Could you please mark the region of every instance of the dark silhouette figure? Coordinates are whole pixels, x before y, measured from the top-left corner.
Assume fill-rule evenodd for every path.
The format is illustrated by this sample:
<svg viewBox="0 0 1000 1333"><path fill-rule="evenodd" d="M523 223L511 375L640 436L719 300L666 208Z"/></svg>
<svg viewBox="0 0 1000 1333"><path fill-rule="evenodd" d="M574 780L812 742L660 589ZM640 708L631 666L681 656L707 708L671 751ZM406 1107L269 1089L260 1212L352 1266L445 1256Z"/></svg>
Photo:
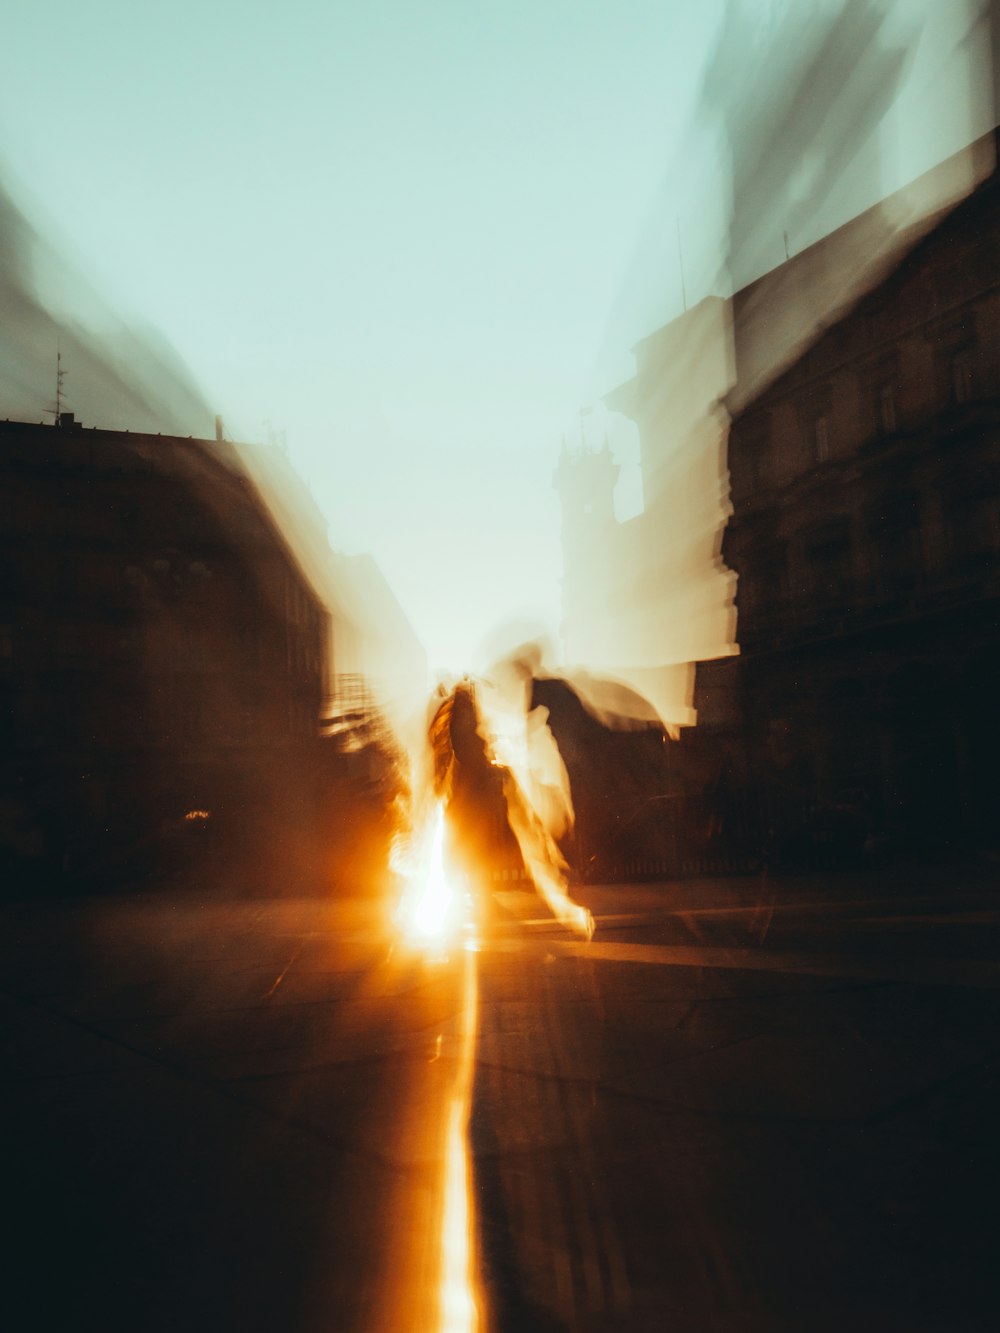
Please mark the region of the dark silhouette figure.
<svg viewBox="0 0 1000 1333"><path fill-rule="evenodd" d="M471 885L520 873L521 856L509 823L506 791L509 777L506 769L496 761L481 731L473 684L467 680L460 683L437 707L430 722L429 737L433 758L433 779L435 794L445 805L448 855L455 869Z"/></svg>

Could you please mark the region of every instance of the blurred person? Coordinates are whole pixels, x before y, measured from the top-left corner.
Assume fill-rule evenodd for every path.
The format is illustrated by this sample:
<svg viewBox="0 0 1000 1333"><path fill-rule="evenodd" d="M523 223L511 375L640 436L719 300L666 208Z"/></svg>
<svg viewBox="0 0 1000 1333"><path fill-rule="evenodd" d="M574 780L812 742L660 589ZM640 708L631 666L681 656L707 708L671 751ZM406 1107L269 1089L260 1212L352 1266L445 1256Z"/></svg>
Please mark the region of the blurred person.
<svg viewBox="0 0 1000 1333"><path fill-rule="evenodd" d="M512 796L512 776L498 761L483 733L473 683L465 678L439 701L433 713L427 733L432 753L432 781L435 795L445 808L446 854L450 867L483 910L490 911L491 898L486 886L499 876L516 877L522 870L521 856L510 824L508 803Z"/></svg>

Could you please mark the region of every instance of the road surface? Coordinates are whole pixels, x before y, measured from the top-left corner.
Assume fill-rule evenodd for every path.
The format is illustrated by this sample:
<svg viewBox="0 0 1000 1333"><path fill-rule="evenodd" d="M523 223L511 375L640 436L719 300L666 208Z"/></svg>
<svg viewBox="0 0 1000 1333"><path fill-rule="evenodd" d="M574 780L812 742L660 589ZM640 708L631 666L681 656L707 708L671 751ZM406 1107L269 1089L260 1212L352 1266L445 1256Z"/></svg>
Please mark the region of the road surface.
<svg viewBox="0 0 1000 1333"><path fill-rule="evenodd" d="M382 907L360 903L214 901L181 892L70 904L8 905L0 915L8 1153L6 1325L19 1330L428 1330L467 1326L470 1299L478 1303L484 1330L982 1330L996 1328L1000 1299L997 1132L1000 1115L1000 892L987 876L946 879L743 880L586 890L599 929L589 946L552 924L533 895L507 892L477 951L428 958L402 947ZM468 1256L445 1253L464 1186L474 1231ZM454 1152L468 1114L467 1159Z"/></svg>

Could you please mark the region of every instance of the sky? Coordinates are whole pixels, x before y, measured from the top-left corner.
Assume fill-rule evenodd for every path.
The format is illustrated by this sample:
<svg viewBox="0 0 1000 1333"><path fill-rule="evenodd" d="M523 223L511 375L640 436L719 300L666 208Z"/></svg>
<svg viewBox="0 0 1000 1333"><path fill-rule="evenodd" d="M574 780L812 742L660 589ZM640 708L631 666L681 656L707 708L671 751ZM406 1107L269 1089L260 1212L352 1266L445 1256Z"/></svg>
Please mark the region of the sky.
<svg viewBox="0 0 1000 1333"><path fill-rule="evenodd" d="M473 664L483 642L557 629L560 568L558 500L551 483L562 434L608 430L626 468L620 507L635 508L635 439L624 421L576 414L631 373L630 345L682 308L677 256L683 253L689 302L716 283L724 207L710 154L692 138L691 121L706 58L722 20L723 1L484 0L370 0L364 3L101 0L43 5L20 4L4 20L5 73L0 85L0 175L27 212L124 317L158 329L181 354L234 439L280 437L327 519L333 546L375 555L427 648L432 665L459 670ZM916 62L915 98L948 44L937 28ZM939 26L948 5L906 0L903 10L936 13ZM687 180L683 199L664 198L665 180ZM782 0L758 0L762 23Z"/></svg>
<svg viewBox="0 0 1000 1333"><path fill-rule="evenodd" d="M92 282L119 308L161 328L183 356L236 439L284 432L291 458L328 517L333 545L376 555L436 663L461 668L497 624L520 620L553 628L558 616L558 500L551 483L561 432L576 425L576 411L605 387L595 363L631 246L649 208L670 140L696 90L697 53L707 41L719 6L641 4L424 2L152 4L98 0L83 6L58 2L42 7L23 5L5 20L6 74L0 94L0 151L17 196L60 244L75 249Z"/></svg>

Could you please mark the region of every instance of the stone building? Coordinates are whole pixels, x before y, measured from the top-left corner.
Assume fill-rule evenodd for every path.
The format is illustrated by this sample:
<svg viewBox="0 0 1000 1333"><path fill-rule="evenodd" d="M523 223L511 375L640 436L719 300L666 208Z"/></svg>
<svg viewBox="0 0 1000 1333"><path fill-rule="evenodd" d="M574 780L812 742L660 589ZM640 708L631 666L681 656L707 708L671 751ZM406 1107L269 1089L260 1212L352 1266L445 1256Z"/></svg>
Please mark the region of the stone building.
<svg viewBox="0 0 1000 1333"><path fill-rule="evenodd" d="M305 880L318 866L324 795L337 765L319 737L319 719L327 690L328 612L297 563L231 445L219 442L83 428L65 413L57 426L0 422L0 854L15 871L77 882L99 882L169 865L194 843L231 878L283 887Z"/></svg>
<svg viewBox="0 0 1000 1333"><path fill-rule="evenodd" d="M852 826L855 839L955 848L995 838L998 707L991 684L1000 638L1000 193L995 173L924 235L877 285L834 322L761 391L734 404L728 451L733 511L724 536L723 557L738 576L738 631L742 654L736 675L743 744L764 803L764 824L786 842ZM737 311L737 374L740 368L739 315Z"/></svg>
<svg viewBox="0 0 1000 1333"><path fill-rule="evenodd" d="M699 636L704 613L738 652L720 656L695 646L694 727L683 727L673 762L678 827L704 828L703 853L686 857L708 869L743 868L755 859L816 864L860 857L864 849L933 845L940 850L989 841L995 820L997 709L989 684L998 637L998 399L1000 395L1000 237L995 135L990 135L721 302L711 297L636 347L636 376L604 400L639 424L646 505L643 515L608 530L599 613L626 661L658 644L662 661L679 660L675 644ZM685 606L686 573L676 533L694 495L701 519L690 524L692 567L709 573L697 604ZM567 546L567 585L582 559ZM586 558L600 568L601 552L592 544ZM629 615L648 639L629 631Z"/></svg>

